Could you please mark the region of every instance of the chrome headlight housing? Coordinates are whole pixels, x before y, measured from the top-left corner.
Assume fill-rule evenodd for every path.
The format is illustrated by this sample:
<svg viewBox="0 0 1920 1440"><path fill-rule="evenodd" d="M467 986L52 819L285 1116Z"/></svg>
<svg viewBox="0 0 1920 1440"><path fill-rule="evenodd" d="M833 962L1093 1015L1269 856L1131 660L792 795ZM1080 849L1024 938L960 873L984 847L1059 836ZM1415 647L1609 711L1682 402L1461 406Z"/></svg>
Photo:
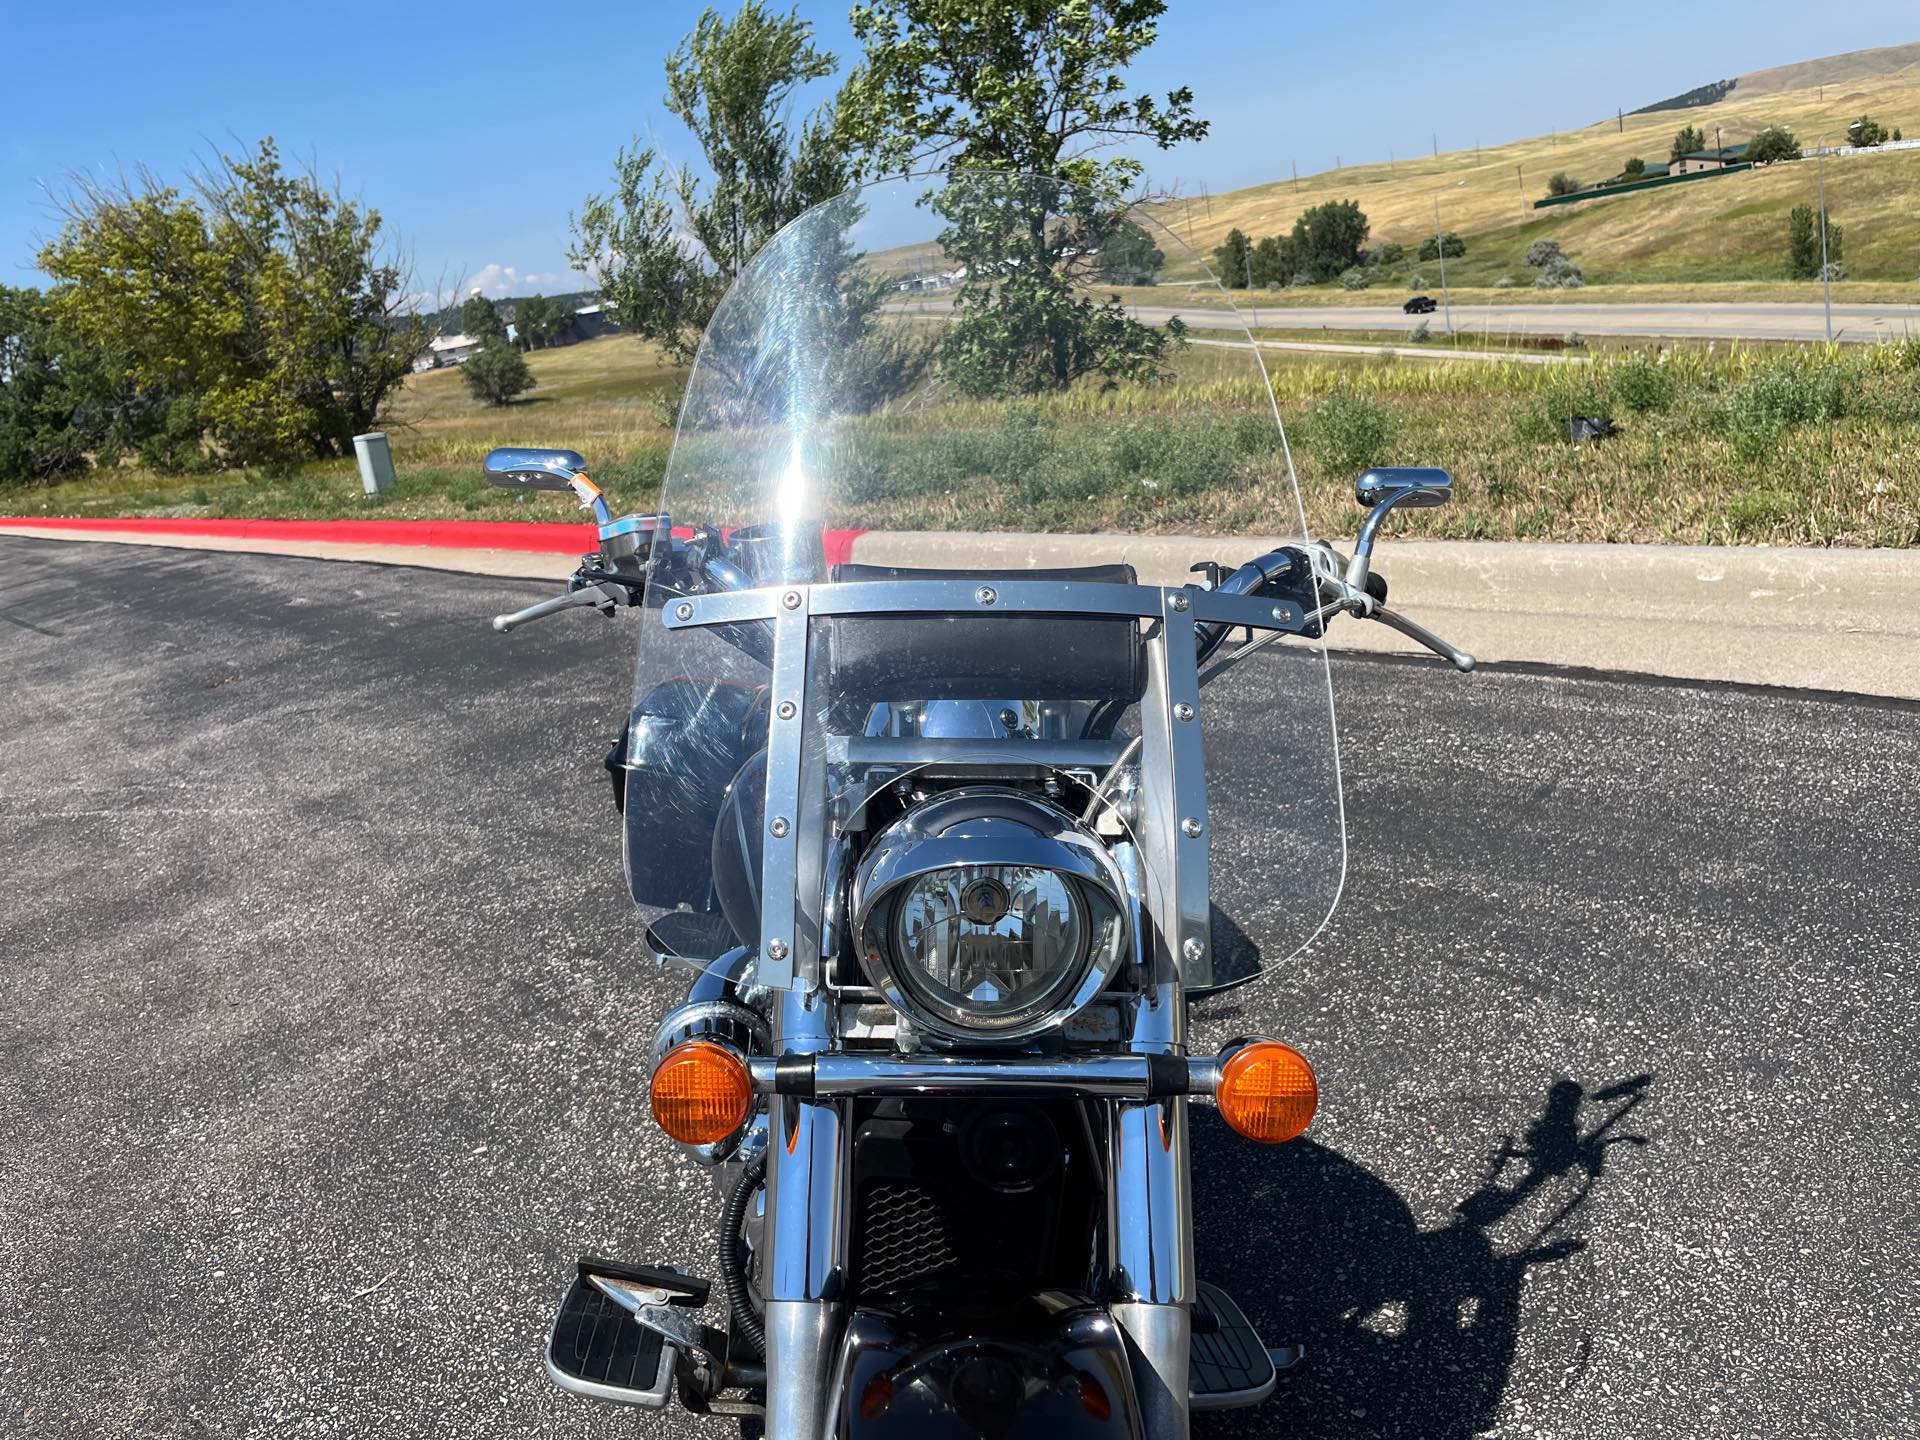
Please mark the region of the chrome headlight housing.
<svg viewBox="0 0 1920 1440"><path fill-rule="evenodd" d="M1065 812L1021 791L995 787L969 787L942 794L908 812L873 839L855 875L852 899L858 948L866 975L892 1006L930 1032L956 1040L1021 1040L1056 1027L1096 998L1127 951L1128 929L1124 880L1102 841Z"/></svg>

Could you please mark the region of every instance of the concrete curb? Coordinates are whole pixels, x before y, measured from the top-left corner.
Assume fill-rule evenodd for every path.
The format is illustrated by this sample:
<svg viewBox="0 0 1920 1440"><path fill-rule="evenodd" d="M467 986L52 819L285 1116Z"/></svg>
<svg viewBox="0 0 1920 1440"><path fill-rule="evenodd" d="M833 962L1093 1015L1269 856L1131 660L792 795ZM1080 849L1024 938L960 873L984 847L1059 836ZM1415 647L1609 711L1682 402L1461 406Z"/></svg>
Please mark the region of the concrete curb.
<svg viewBox="0 0 1920 1440"><path fill-rule="evenodd" d="M1573 545L1388 539L1376 554L1376 567L1392 584L1392 603L1485 661L1563 665L1688 679L1782 686L1920 699L1920 551ZM297 539L265 528L274 522L232 522L254 527L244 534L193 534L176 521L163 531L114 520L85 524L0 518L0 535L169 545L411 565L472 573L558 580L570 573L584 526L526 527L567 532L564 550L537 551L531 543L475 549L476 529L461 543L431 540L425 528L402 531L414 544L347 539L328 525L432 526L443 522L287 522L341 538ZM1045 536L982 533L837 531L835 549L865 563L970 568L1021 568L1125 561L1149 584L1183 584L1198 561L1237 562L1286 542L1279 537ZM1426 654L1383 626L1345 619L1329 632L1331 648Z"/></svg>

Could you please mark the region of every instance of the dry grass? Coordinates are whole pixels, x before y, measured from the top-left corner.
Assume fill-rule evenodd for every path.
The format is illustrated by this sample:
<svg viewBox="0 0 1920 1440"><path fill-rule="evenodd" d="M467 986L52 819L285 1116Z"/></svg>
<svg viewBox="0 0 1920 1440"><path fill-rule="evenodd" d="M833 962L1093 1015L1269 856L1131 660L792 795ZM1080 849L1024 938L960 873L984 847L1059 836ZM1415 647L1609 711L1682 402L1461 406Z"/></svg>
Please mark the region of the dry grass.
<svg viewBox="0 0 1920 1440"><path fill-rule="evenodd" d="M1433 230L1433 201L1438 197L1445 226L1468 237L1469 256L1448 271L1467 283L1511 272L1526 279L1518 257L1531 240L1551 235L1585 267L1590 284L1775 279L1784 276L1784 218L1787 208L1814 199L1816 167L1809 161L1539 212L1531 208L1554 172L1567 171L1589 182L1617 173L1631 155L1663 162L1673 134L1688 122L1731 145L1772 124L1785 124L1808 145L1868 112L1920 139L1920 66L1837 84L1760 93L1742 87L1714 106L1625 118L1623 134L1613 122L1498 146L1333 171L1172 204L1159 211L1163 224L1205 255L1235 226L1254 237L1288 230L1301 210L1329 200L1355 198L1370 218L1373 236L1415 246ZM1913 197L1920 192L1920 151L1828 161L1828 204L1834 219L1845 227L1847 273L1860 279L1912 282L1920 275L1920 234Z"/></svg>
<svg viewBox="0 0 1920 1440"><path fill-rule="evenodd" d="M446 369L412 377L393 407L388 430L399 462L424 465L476 463L490 449L500 445L560 445L582 451L597 464L624 464L670 437L663 410L663 396L680 382L676 371L643 343L621 336L610 336L563 348L532 353L527 357L537 386L508 406L493 407L471 398L459 369Z"/></svg>

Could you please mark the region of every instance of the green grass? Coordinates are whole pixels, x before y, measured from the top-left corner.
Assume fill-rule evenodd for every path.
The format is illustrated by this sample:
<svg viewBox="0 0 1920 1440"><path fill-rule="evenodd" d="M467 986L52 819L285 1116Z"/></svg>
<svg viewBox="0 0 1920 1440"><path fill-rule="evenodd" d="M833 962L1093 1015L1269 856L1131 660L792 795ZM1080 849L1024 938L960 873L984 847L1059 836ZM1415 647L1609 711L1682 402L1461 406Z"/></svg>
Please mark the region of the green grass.
<svg viewBox="0 0 1920 1440"><path fill-rule="evenodd" d="M1456 476L1455 504L1408 517L1409 533L1473 539L1920 546L1920 341L1857 347L1738 346L1598 351L1587 365L1383 358L1356 345L1351 356L1268 352L1272 400L1242 351L1195 345L1179 355L1174 383L1079 389L1013 405L926 398L887 417L844 422L833 439L844 480L829 522L880 528L1094 530L1177 533L1290 533L1297 522L1273 405L1284 416L1312 532L1350 533L1352 475L1368 463L1439 464ZM423 377L406 398L407 427L394 429L399 483L386 497L363 497L351 466L316 466L293 473L164 478L117 470L50 487L0 492L0 508L14 513L448 517L563 519L577 514L564 496L525 496L485 485L477 458L492 443L555 443L583 449L622 507L643 509L655 500L670 444L657 404L675 378L629 341L601 341L531 358L542 385L531 403L491 412L468 402L455 374ZM1573 413L1610 415L1621 430L1604 443L1569 445L1564 422Z"/></svg>

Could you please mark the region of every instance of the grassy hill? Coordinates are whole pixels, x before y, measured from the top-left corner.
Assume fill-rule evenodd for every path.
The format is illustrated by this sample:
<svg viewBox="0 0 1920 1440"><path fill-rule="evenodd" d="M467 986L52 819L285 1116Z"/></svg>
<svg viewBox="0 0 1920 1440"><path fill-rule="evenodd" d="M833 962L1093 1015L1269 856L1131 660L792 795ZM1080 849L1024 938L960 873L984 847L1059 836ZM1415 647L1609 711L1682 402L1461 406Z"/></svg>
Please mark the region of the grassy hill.
<svg viewBox="0 0 1920 1440"><path fill-rule="evenodd" d="M1811 160L1542 211L1531 208L1556 171L1591 182L1618 173L1630 156L1664 162L1674 133L1687 123L1732 145L1771 125L1786 125L1809 147L1827 133L1842 144L1846 124L1866 113L1920 140L1920 43L1806 62L1744 76L1716 103L1625 117L1550 136L1386 164L1356 166L1165 205L1162 220L1204 255L1235 227L1256 238L1289 229L1301 210L1328 200L1355 199L1370 218L1374 240L1396 240L1412 248L1432 232L1436 196L1445 228L1468 238L1468 256L1447 266L1450 281L1486 286L1505 274L1528 284L1521 256L1532 240L1551 236L1583 266L1590 285L1778 280L1785 277L1785 218L1793 205L1815 201L1816 173ZM1910 282L1920 276L1920 150L1830 160L1825 166L1829 211L1845 232L1845 264L1849 279ZM1436 266L1420 267L1436 281Z"/></svg>

